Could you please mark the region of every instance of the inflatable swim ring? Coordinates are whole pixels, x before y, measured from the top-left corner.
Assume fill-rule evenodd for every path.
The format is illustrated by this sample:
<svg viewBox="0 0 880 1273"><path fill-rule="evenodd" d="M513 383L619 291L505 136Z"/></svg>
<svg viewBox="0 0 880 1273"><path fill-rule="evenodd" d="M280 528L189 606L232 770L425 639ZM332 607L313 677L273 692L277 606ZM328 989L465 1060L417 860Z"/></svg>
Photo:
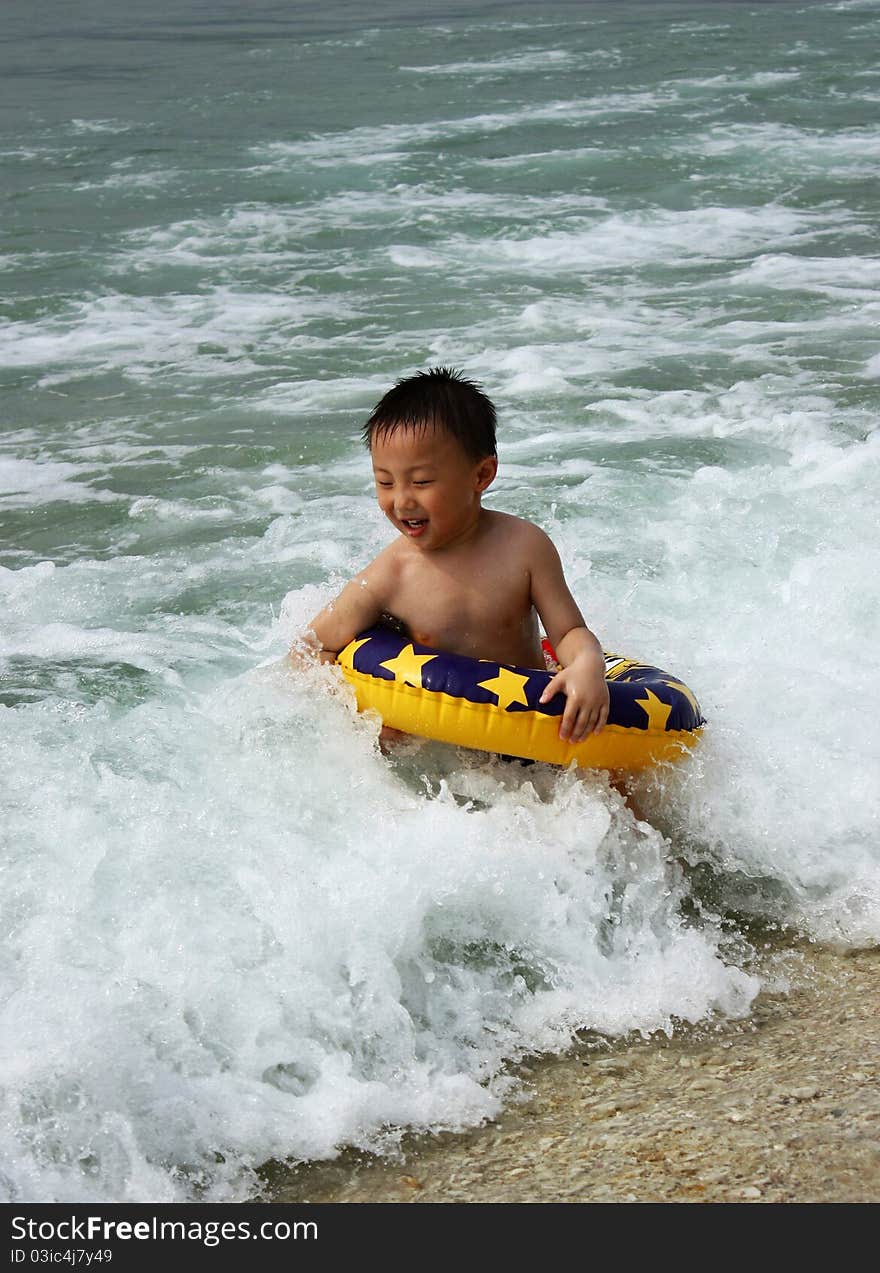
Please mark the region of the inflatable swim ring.
<svg viewBox="0 0 880 1273"><path fill-rule="evenodd" d="M657 668L612 654L605 654L610 701L609 719L602 732L576 744L558 739L558 727L566 702L560 693L544 705L538 701L552 674L548 672L448 654L419 644L391 629L377 626L362 633L336 656L345 678L355 691L358 710L376 710L385 725L419 736L481 750L549 763L634 772L659 762L678 759L697 741L704 721L694 695L681 680Z"/></svg>

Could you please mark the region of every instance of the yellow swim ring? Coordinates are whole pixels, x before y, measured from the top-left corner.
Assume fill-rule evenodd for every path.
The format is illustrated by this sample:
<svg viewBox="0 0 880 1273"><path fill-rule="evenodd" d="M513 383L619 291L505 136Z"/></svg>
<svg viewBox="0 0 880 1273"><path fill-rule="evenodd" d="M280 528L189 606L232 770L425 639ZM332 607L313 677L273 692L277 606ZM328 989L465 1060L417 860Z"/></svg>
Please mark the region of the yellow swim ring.
<svg viewBox="0 0 880 1273"><path fill-rule="evenodd" d="M573 761L581 767L634 772L662 762L680 759L698 739L704 722L697 700L681 680L655 667L612 654L605 654L610 703L609 719L602 732L575 744L560 740L557 729L566 701L561 693L544 705L538 701L551 676L550 672L463 657L425 647L386 627L367 629L339 653L337 660L344 676L356 693L358 711L375 710L385 725L415 735L469 748L566 766Z"/></svg>

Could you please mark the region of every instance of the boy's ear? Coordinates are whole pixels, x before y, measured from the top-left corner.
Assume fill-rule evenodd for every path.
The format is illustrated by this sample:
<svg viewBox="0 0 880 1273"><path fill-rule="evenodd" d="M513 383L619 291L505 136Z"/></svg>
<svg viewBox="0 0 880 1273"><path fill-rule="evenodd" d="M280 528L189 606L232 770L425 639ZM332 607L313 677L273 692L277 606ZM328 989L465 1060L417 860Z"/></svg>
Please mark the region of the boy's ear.
<svg viewBox="0 0 880 1273"><path fill-rule="evenodd" d="M496 456L487 456L479 462L476 471L476 491L481 492L488 488L494 480L497 473L498 461Z"/></svg>

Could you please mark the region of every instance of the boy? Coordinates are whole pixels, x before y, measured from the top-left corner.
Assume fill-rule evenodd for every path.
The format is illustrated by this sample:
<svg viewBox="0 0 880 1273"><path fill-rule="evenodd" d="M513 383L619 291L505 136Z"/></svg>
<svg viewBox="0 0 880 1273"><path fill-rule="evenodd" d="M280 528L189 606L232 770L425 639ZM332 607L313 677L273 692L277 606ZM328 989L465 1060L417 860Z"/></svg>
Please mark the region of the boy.
<svg viewBox="0 0 880 1273"><path fill-rule="evenodd" d="M456 654L528 667L545 668L538 627L539 618L562 666L542 695L543 703L562 692L567 699L559 730L560 739L578 742L593 731L600 732L607 719L609 702L602 647L587 626L566 584L558 554L547 534L526 520L482 508L482 495L496 477L495 409L479 387L451 369L439 367L400 381L379 401L364 428L364 440L370 450L379 505L398 533L397 538L312 620L307 638L322 661L331 661L358 633L385 618L404 625L413 641Z"/></svg>

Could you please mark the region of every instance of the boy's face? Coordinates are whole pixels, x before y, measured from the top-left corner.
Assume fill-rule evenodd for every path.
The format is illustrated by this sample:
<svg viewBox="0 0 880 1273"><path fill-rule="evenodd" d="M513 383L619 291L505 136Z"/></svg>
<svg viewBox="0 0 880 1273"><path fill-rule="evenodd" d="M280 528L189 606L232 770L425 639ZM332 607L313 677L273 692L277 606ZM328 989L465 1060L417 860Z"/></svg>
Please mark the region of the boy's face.
<svg viewBox="0 0 880 1273"><path fill-rule="evenodd" d="M440 427L412 428L402 426L390 433L373 438L371 454L379 506L398 531L420 549L428 551L443 547L464 538L476 527L481 509L481 495L495 477L498 461L492 456L476 461L465 452L456 438Z"/></svg>

